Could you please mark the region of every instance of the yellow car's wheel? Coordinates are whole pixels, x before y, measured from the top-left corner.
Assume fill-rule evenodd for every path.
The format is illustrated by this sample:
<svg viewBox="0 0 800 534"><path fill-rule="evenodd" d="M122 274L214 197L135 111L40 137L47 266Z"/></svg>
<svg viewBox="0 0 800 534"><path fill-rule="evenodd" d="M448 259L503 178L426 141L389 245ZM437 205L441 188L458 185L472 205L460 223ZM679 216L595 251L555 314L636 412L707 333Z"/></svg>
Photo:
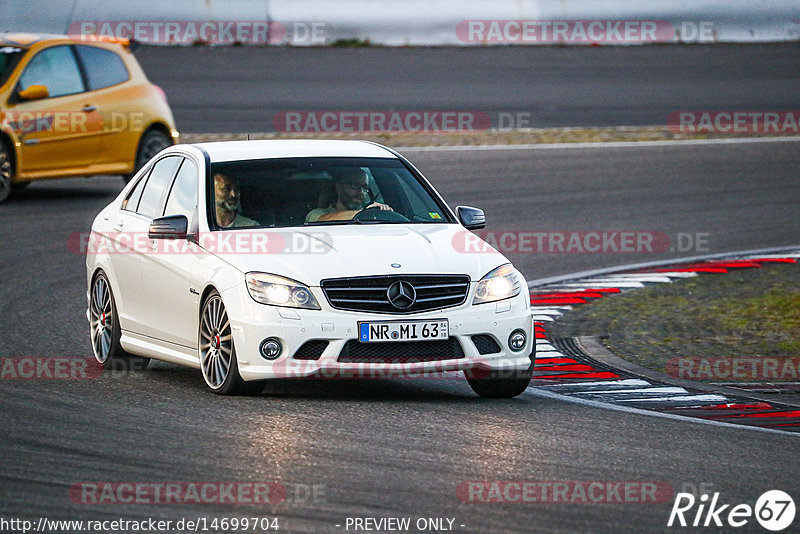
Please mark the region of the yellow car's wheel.
<svg viewBox="0 0 800 534"><path fill-rule="evenodd" d="M4 142L0 141L0 202L6 200L10 194L12 189L12 184L14 173L10 151Z"/></svg>
<svg viewBox="0 0 800 534"><path fill-rule="evenodd" d="M134 175L142 167L154 156L167 147L172 145L170 138L160 130L150 130L142 136L139 143L136 156L134 169L133 173L122 176L126 184Z"/></svg>

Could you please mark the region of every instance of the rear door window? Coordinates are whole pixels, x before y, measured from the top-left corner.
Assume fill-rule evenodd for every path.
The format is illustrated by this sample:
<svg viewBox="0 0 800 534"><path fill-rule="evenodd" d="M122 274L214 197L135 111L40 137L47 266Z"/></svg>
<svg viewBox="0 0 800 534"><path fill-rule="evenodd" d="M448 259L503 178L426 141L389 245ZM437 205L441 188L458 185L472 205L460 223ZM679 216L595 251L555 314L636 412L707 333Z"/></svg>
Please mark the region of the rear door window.
<svg viewBox="0 0 800 534"><path fill-rule="evenodd" d="M79 45L75 47L87 77L88 85L89 90L96 90L122 83L129 79L129 74L123 60L115 53L111 51L95 47L83 45Z"/></svg>

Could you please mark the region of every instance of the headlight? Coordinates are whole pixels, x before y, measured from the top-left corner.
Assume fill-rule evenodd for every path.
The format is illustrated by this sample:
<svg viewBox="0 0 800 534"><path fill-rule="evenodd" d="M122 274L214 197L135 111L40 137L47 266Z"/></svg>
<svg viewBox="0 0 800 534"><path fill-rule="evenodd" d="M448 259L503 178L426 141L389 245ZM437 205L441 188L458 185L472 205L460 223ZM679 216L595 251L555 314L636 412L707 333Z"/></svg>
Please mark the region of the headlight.
<svg viewBox="0 0 800 534"><path fill-rule="evenodd" d="M505 264L493 270L484 276L477 284L473 305L502 300L514 297L520 293L520 282L511 264Z"/></svg>
<svg viewBox="0 0 800 534"><path fill-rule="evenodd" d="M257 302L269 305L319 310L320 306L307 286L299 282L279 276L265 273L254 272L245 274L249 295Z"/></svg>

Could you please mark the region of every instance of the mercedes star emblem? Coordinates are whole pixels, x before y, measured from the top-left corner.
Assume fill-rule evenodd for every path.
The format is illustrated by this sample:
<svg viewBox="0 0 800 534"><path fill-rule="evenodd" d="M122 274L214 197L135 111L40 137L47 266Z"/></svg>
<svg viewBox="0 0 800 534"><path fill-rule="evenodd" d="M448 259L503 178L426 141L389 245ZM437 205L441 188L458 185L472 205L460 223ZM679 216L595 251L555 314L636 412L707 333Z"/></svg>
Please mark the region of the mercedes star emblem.
<svg viewBox="0 0 800 534"><path fill-rule="evenodd" d="M391 284L387 290L387 297L390 303L396 308L402 310L410 308L416 302L416 291L412 284L406 281L401 280Z"/></svg>

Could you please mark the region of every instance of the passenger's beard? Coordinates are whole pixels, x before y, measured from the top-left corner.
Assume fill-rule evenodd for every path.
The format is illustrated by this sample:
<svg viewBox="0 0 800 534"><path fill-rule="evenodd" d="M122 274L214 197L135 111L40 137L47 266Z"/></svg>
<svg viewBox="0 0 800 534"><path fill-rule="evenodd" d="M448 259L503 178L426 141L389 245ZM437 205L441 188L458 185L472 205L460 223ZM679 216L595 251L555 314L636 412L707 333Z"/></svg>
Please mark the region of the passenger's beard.
<svg viewBox="0 0 800 534"><path fill-rule="evenodd" d="M218 208L220 208L225 211L232 212L237 212L239 207L239 203L238 199L227 199L225 200L216 200L216 204Z"/></svg>

